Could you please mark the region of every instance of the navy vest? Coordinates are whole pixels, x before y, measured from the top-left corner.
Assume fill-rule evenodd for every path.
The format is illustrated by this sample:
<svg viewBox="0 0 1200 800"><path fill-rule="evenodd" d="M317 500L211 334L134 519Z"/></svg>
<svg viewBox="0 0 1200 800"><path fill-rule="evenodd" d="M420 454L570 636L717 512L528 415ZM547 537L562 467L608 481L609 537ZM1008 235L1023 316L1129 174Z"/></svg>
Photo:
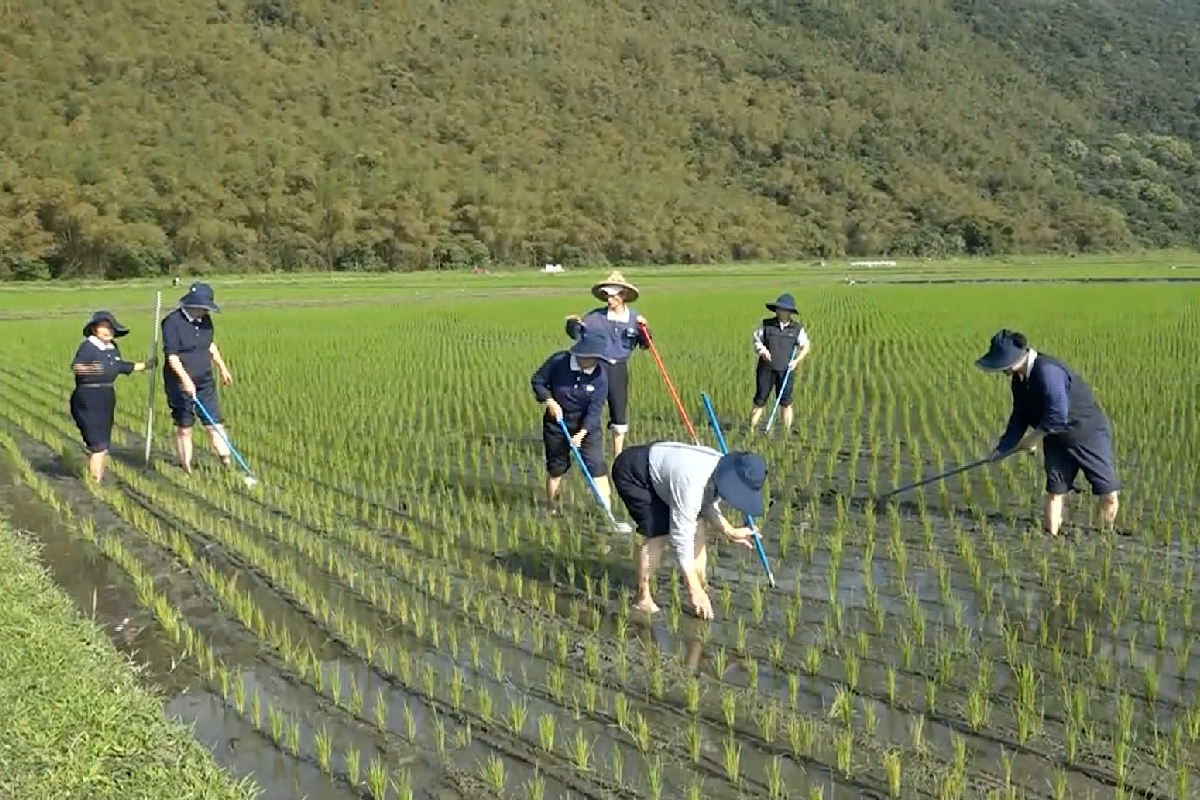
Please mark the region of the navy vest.
<svg viewBox="0 0 1200 800"><path fill-rule="evenodd" d="M1041 371L1055 364L1064 370L1068 377L1068 414L1066 431L1046 437L1067 444L1082 443L1097 433L1108 429L1107 417L1095 397L1089 385L1076 373L1056 358L1039 352L1034 361L1029 378L1022 378L1014 375L1011 380L1013 408L1023 422L1030 428L1038 426L1046 411L1042 394L1033 387L1041 382Z"/></svg>
<svg viewBox="0 0 1200 800"><path fill-rule="evenodd" d="M763 343L770 352L770 368L776 371L786 372L793 349L799 340L802 324L794 317L786 329L781 328L778 318L772 317L762 321L762 337Z"/></svg>

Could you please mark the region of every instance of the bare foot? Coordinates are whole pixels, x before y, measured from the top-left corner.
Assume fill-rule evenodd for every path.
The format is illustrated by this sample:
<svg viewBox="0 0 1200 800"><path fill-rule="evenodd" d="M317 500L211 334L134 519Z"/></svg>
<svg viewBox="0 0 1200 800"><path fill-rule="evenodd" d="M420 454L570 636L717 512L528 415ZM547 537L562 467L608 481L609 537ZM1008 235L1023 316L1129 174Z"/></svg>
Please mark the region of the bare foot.
<svg viewBox="0 0 1200 800"><path fill-rule="evenodd" d="M658 613L660 609L651 597L646 598L635 601L634 606L635 609L641 611L651 614Z"/></svg>

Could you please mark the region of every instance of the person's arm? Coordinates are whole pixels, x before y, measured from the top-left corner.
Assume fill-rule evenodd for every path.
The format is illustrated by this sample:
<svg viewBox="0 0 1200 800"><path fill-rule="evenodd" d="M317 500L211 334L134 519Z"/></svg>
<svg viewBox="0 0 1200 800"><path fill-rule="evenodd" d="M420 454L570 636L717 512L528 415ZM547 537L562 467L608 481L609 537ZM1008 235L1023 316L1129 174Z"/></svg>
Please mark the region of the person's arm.
<svg viewBox="0 0 1200 800"><path fill-rule="evenodd" d="M102 372L103 366L95 357L95 351L89 342L85 341L78 347L71 364L72 373L78 378L83 379L95 376Z"/></svg>
<svg viewBox="0 0 1200 800"><path fill-rule="evenodd" d="M1036 446L1047 436L1063 432L1067 429L1069 410L1069 376L1065 370L1054 364L1048 364L1039 371L1037 380L1031 384L1031 389L1041 394L1043 412L1041 417L1031 431L1016 445L1016 449L1030 449Z"/></svg>
<svg viewBox="0 0 1200 800"><path fill-rule="evenodd" d="M214 341L208 348L214 364L224 379L228 379L231 374L225 363L218 347Z"/></svg>
<svg viewBox="0 0 1200 800"><path fill-rule="evenodd" d="M809 337L804 327L801 325L797 341L795 355L789 365L790 369L795 369L804 359L809 354L811 345Z"/></svg>
<svg viewBox="0 0 1200 800"><path fill-rule="evenodd" d="M640 349L645 350L649 349L651 342L651 332L645 318L639 314L636 318L638 333L636 340L636 346Z"/></svg>
<svg viewBox="0 0 1200 800"><path fill-rule="evenodd" d="M566 335L570 338L574 340L578 338L582 331L583 327L582 321L580 315L573 315L566 318L564 327Z"/></svg>
<svg viewBox="0 0 1200 800"><path fill-rule="evenodd" d="M550 388L551 376L559 355L556 354L546 359L531 377L530 385L535 398L540 404L552 399L552 392Z"/></svg>
<svg viewBox="0 0 1200 800"><path fill-rule="evenodd" d="M761 358L766 359L770 359L770 353L763 340L764 329L761 324L753 330L752 337L752 347L756 354Z"/></svg>
<svg viewBox="0 0 1200 800"><path fill-rule="evenodd" d="M1013 407L1005 430L995 448L992 455L997 456L1005 455L1014 450L1024 434L1028 426L1017 407L1016 395L1014 390Z"/></svg>
<svg viewBox="0 0 1200 800"><path fill-rule="evenodd" d="M183 347L183 342L176 325L172 324L172 317L168 316L161 324L161 330L164 356L167 364L185 392L189 394L195 394L195 386L183 365L180 357Z"/></svg>

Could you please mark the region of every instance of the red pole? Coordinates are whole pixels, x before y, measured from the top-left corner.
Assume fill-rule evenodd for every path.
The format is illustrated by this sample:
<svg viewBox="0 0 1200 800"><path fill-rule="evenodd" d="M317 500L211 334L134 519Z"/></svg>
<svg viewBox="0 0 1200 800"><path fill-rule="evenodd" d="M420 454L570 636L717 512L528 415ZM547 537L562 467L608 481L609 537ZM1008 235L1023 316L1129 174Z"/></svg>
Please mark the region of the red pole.
<svg viewBox="0 0 1200 800"><path fill-rule="evenodd" d="M660 356L644 322L639 322L638 326L642 335L648 346L677 409L695 445L699 445L699 441L691 421L671 381Z"/></svg>

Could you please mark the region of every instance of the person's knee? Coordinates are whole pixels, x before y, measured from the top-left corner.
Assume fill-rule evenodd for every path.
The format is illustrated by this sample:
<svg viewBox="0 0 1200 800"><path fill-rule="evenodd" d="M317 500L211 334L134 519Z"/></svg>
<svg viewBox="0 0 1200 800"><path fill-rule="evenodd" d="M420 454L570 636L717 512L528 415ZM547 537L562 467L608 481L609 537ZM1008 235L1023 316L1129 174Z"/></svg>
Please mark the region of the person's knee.
<svg viewBox="0 0 1200 800"><path fill-rule="evenodd" d="M629 426L627 423L610 423L609 428L613 435L624 435L628 432Z"/></svg>
<svg viewBox="0 0 1200 800"><path fill-rule="evenodd" d="M1055 474L1047 475L1044 489L1048 499L1052 497L1058 497L1060 499L1070 492L1071 485L1063 476Z"/></svg>

